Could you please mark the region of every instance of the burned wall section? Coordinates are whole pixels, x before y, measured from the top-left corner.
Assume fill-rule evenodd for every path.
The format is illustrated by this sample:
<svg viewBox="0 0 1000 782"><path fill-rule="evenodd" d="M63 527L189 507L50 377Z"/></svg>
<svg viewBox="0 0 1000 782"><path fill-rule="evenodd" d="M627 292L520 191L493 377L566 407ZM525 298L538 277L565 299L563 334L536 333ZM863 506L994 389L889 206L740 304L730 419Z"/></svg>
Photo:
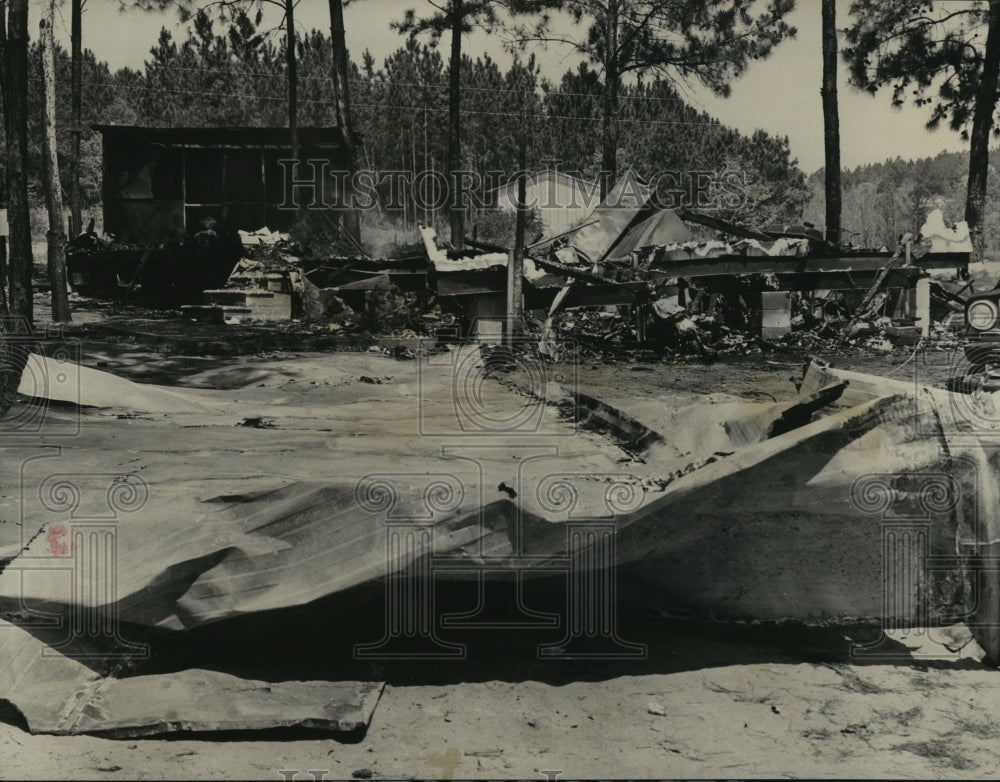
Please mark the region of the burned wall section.
<svg viewBox="0 0 1000 782"><path fill-rule="evenodd" d="M94 126L103 134L103 194L105 230L121 242L143 244L180 240L201 230L203 219L212 218L219 232L254 231L264 226L274 230L288 230L296 217L296 209L288 207L286 171L279 161L290 158L286 128L150 128L115 126ZM346 163L343 135L338 128L300 128L300 160L311 162L298 176L309 180L313 171L342 171ZM322 192L306 201L324 204L337 203L332 194Z"/></svg>

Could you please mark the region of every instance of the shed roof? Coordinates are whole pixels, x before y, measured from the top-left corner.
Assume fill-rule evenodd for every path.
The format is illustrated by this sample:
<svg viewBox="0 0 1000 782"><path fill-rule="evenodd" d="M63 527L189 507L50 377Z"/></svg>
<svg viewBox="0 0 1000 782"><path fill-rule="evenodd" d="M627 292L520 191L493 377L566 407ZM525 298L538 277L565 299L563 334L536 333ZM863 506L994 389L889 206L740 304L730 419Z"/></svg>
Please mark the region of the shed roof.
<svg viewBox="0 0 1000 782"><path fill-rule="evenodd" d="M598 184L556 169L547 168L536 172L528 172L527 185L531 187L539 187L552 181L566 186L575 187L588 194L599 192ZM499 186L492 191L498 193L506 190L515 193L520 179L515 175L507 182Z"/></svg>
<svg viewBox="0 0 1000 782"><path fill-rule="evenodd" d="M98 124L90 126L107 138L112 137L127 141L141 141L171 145L192 145L209 147L230 146L259 146L285 148L289 147L289 130L285 127L154 127ZM298 132L299 143L309 146L328 145L342 145L344 141L343 130L337 126L324 127L299 127ZM361 138L355 133L355 143Z"/></svg>

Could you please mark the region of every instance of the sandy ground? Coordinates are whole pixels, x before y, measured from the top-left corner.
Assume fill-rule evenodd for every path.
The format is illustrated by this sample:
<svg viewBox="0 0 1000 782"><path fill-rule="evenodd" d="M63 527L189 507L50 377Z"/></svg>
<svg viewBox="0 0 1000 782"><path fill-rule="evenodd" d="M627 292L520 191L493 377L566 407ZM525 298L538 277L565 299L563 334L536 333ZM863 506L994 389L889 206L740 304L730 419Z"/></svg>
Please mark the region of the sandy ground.
<svg viewBox="0 0 1000 782"><path fill-rule="evenodd" d="M280 779L297 769L299 779L311 779L310 770L324 771L329 779L349 779L370 771L373 778L543 778L557 771L569 778L786 777L996 778L999 761L1000 720L995 709L1000 687L995 670L936 670L919 665L859 666L823 663L752 664L753 651L746 649L747 662L666 675L625 676L554 686L536 681L493 681L440 685L388 685L365 739L353 745L316 737L205 739L182 738L114 741L99 738L30 736L12 720L0 726L0 753L4 778L97 778L102 779L247 778Z"/></svg>
<svg viewBox="0 0 1000 782"><path fill-rule="evenodd" d="M606 682L549 686L537 683L492 682L441 687L390 687L385 693L367 737L355 746L320 740L214 742L186 740L114 742L99 739L34 737L5 728L3 733L4 775L8 778L281 778L295 769L306 780L310 770L325 771L328 778L350 778L366 771L383 778L541 778L558 771L571 778L755 776L971 778L996 776L999 723L991 711L998 691L994 672L928 673L902 667L875 671L807 665L742 665L670 676L622 677Z"/></svg>
<svg viewBox="0 0 1000 782"><path fill-rule="evenodd" d="M302 731L262 735L196 736L122 740L32 736L14 709L0 707L0 778L146 779L203 778L305 779L396 778L505 778L808 777L993 778L1000 764L1000 674L973 659L942 661L905 654L904 646L890 645L896 656L886 663L852 659L846 630L785 634L765 628L715 629L682 624L652 625L634 619L622 633L648 643L647 660L588 666L547 661L501 649L468 664L432 664L387 672L388 683L367 735L353 744ZM727 359L708 365L695 361L603 363L586 361L561 371L562 382L603 398L622 396L677 406L707 394L722 394L755 403L792 398L806 352L789 350ZM257 376L264 385L283 383L281 363L301 353L264 349L251 356L192 356L160 343L82 333L82 363L141 380L197 386L224 385L228 375L234 388ZM953 360L946 350L913 357L906 350L887 355L861 354L829 356L839 367L941 381ZM288 639L289 655L310 639Z"/></svg>

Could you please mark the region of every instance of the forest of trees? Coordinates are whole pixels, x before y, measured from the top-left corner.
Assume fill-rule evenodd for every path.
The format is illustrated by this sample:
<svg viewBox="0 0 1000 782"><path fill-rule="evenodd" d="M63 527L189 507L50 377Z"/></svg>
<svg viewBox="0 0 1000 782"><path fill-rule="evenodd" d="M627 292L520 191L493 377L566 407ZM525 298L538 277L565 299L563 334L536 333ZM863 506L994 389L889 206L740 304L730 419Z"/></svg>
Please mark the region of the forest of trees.
<svg viewBox="0 0 1000 782"><path fill-rule="evenodd" d="M101 140L90 124L165 126L284 126L287 122L287 82L282 40L261 36L249 16L228 28L201 12L191 20L185 40L177 40L164 28L141 69L112 70L89 51L84 52L81 184L85 209L100 203ZM593 67L583 64L554 83L544 79L531 56L504 68L487 55L462 57L463 168L479 172L513 172L517 167L519 134L525 123L529 127L528 168L535 169L557 164L561 171L579 172L593 182L601 169L601 77ZM623 86L618 122L620 170L631 168L646 177L660 171L737 171L746 177L748 200L726 216L759 225L798 218L808 197L805 176L789 153L788 140L759 132L747 137L687 105L668 80L654 78ZM365 140L357 152L359 167L374 171L444 169L447 154L448 64L437 49L408 38L380 64L367 52L350 65L354 124ZM298 54L299 124L304 127L336 124L330 35L315 30L300 37ZM30 56L29 190L33 206L43 204L40 125L42 120L40 60L33 42ZM69 191L70 59L67 51L56 52L60 162L64 193ZM404 216L402 212L387 216L398 223Z"/></svg>
<svg viewBox="0 0 1000 782"><path fill-rule="evenodd" d="M895 247L899 236L906 232L918 232L929 212L937 208L942 209L947 225L964 220L968 169L968 154L963 152L943 152L934 157L915 160L895 159L842 171L843 241L861 247ZM804 214L805 219L821 225L824 219L823 168L808 177L810 196ZM1000 250L997 239L1000 235L1000 214L994 208L985 214L986 257L997 257ZM996 168L991 164L988 179L988 200L996 204L1000 194Z"/></svg>

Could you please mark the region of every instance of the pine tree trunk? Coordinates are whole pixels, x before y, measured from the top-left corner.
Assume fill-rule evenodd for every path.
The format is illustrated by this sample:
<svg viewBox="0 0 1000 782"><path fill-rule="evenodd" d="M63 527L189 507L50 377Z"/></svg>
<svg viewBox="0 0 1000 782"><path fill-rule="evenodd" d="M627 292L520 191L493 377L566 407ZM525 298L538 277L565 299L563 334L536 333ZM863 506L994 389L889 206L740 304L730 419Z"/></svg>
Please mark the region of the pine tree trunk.
<svg viewBox="0 0 1000 782"><path fill-rule="evenodd" d="M290 146L290 151L292 159L297 161L299 152L297 111L298 99L298 91L296 41L294 14L295 0L285 0L286 44L286 61L288 76L288 107Z"/></svg>
<svg viewBox="0 0 1000 782"><path fill-rule="evenodd" d="M8 290L10 315L24 319L24 328L29 329L33 321L32 282L33 263L28 192L28 18L28 0L9 0L7 39L5 45L5 99L9 239L9 267Z"/></svg>
<svg viewBox="0 0 1000 782"><path fill-rule="evenodd" d="M80 168L82 121L82 0L71 0L72 5L71 16L71 82L72 138L70 172L71 236L78 236L82 231L82 209L80 187Z"/></svg>
<svg viewBox="0 0 1000 782"><path fill-rule="evenodd" d="M607 27L605 31L607 52L605 59L605 78L602 113L602 168L600 178L600 193L602 202L614 186L618 178L617 155L617 138L616 123L619 106L619 98L621 75L618 68L618 47L619 7L618 0L612 0L608 3L607 18Z"/></svg>
<svg viewBox="0 0 1000 782"><path fill-rule="evenodd" d="M346 230L356 241L360 242L360 221L358 211L353 201L353 178L356 171L356 152L354 144L354 130L349 79L349 68L346 43L346 33L343 12L343 0L329 0L331 24L331 36L333 52L333 75L337 108L337 119L343 133L345 144L345 163L347 170L347 190L345 194L348 207L344 220Z"/></svg>
<svg viewBox="0 0 1000 782"><path fill-rule="evenodd" d="M993 0L990 4L989 23L983 67L983 73L975 103L970 149L970 158L965 218L969 226L973 247L972 262L983 261L985 250L985 238L983 224L985 212L989 164L988 157L988 146L993 123L993 114L996 106L998 83L1000 79L1000 2Z"/></svg>
<svg viewBox="0 0 1000 782"><path fill-rule="evenodd" d="M602 140L602 167L600 181L600 193L602 201L606 198L618 179L616 119L618 107L619 76L606 73L607 83L604 90Z"/></svg>
<svg viewBox="0 0 1000 782"><path fill-rule="evenodd" d="M461 59L462 27L465 13L462 0L452 0L452 31L449 79L449 124L448 147L448 179L450 191L450 214L451 242L454 247L461 249L464 245L464 212L462 208L460 186L458 181L462 158L461 147L461 121L460 117L461 101Z"/></svg>
<svg viewBox="0 0 1000 782"><path fill-rule="evenodd" d="M5 130L9 219L9 257L12 280L17 279L16 298L12 281L11 299L13 315L23 317L18 327L5 317L0 319L0 415L4 415L13 403L28 354L21 341L12 343L9 336L12 331L31 333L31 296L30 277L32 265L30 224L29 220L27 180L28 0L0 0L0 89L3 93L4 122ZM7 301L3 300L2 309L4 316L8 313ZM27 268L27 289L23 286Z"/></svg>
<svg viewBox="0 0 1000 782"><path fill-rule="evenodd" d="M835 245L840 244L842 207L841 198L840 140L837 71L838 44L837 37L835 0L822 0L822 34L823 80L822 95L824 122L825 162L826 237L828 242Z"/></svg>
<svg viewBox="0 0 1000 782"><path fill-rule="evenodd" d="M4 162L6 162L7 141L12 137L10 122L10 114L7 103L9 90L5 87L9 78L7 68L7 0L0 0L0 109L2 109L4 120L3 135L4 143ZM9 236L4 236L0 241L4 244L0 250L0 316L9 316L9 309L7 295L7 289L9 276L8 247ZM9 201L9 191L0 191L0 196L5 206Z"/></svg>
<svg viewBox="0 0 1000 782"><path fill-rule="evenodd" d="M59 173L56 128L55 90L56 84L53 22L55 15L55 0L49 0L45 16L40 23L40 46L42 63L44 116L43 127L43 159L46 203L49 221L49 229L47 234L48 270L51 287L52 318L54 322L62 323L71 321L68 299L65 255L66 235L63 221L62 192Z"/></svg>

